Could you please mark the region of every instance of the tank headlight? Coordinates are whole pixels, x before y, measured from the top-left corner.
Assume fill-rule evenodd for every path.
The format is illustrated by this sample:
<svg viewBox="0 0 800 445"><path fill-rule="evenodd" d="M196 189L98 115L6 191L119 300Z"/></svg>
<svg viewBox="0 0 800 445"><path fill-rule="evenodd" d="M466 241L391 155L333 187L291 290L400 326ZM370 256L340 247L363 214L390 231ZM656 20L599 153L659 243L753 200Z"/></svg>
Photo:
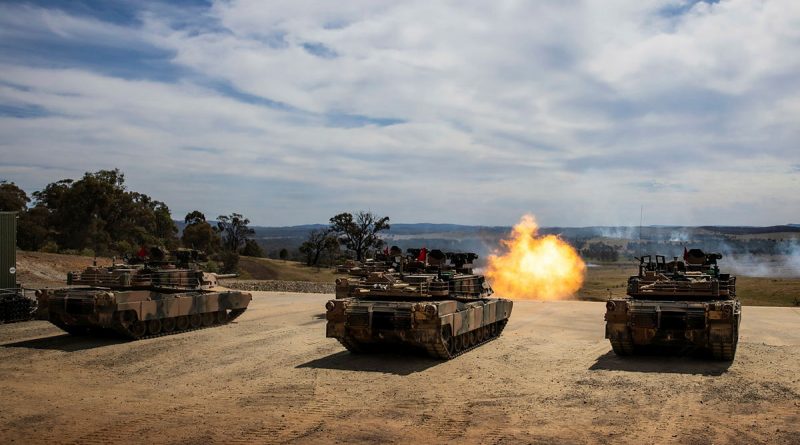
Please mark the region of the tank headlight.
<svg viewBox="0 0 800 445"><path fill-rule="evenodd" d="M335 303L332 301L328 301L325 306L327 311L332 311L335 307Z"/></svg>
<svg viewBox="0 0 800 445"><path fill-rule="evenodd" d="M616 306L615 302L611 301L608 301L606 305L608 311L611 312L615 311L616 307Z"/></svg>
<svg viewBox="0 0 800 445"><path fill-rule="evenodd" d="M435 316L437 312L437 307L434 305L430 304L425 306L425 313L430 316Z"/></svg>

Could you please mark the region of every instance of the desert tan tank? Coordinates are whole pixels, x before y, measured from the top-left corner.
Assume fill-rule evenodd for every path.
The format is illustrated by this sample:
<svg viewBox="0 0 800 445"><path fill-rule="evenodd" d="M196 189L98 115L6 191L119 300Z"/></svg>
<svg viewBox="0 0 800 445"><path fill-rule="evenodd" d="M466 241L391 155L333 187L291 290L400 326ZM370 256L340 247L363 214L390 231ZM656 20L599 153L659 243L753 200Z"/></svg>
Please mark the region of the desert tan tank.
<svg viewBox="0 0 800 445"><path fill-rule="evenodd" d="M476 255L446 254L434 249L424 257L424 270L404 273L402 265L410 261L419 261L419 256L410 255L406 258L397 258L399 272L374 272L361 280L341 279L337 281L337 298L326 303L327 337L335 338L350 351L356 353L374 351L389 343L415 347L438 359L449 359L498 337L506 326L513 304L510 300L490 297L492 289L482 276L471 273L471 261ZM447 264L452 258L456 258L455 264Z"/></svg>
<svg viewBox="0 0 800 445"><path fill-rule="evenodd" d="M730 361L734 359L738 340L738 333L741 316L741 304L735 294L735 277L721 273L716 261L723 257L717 253L707 254L698 248L685 252L683 262L676 257L668 263L663 255L645 256L640 259L638 275L629 277L626 298L610 298L607 303L606 320L606 336L610 341L615 354L622 356L636 354L643 346L653 345L707 349L715 359Z"/></svg>
<svg viewBox="0 0 800 445"><path fill-rule="evenodd" d="M96 330L109 329L133 339L172 333L229 322L241 315L246 309L252 298L251 294L244 292L216 289L218 275L204 272L196 268L187 259L191 252L177 251L174 260L148 260L159 256L151 249L151 257L141 264L114 265L109 267L90 267L81 272L68 273L68 284L78 286L58 289L44 289L37 292L38 304L38 318L47 320L71 334L80 334Z"/></svg>

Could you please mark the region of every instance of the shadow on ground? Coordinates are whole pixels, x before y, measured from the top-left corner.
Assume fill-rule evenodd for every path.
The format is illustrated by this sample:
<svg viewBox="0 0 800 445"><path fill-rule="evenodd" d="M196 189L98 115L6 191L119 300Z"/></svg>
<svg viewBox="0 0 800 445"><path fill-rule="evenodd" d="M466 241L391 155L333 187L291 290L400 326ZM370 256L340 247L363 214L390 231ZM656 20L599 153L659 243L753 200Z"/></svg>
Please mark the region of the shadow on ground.
<svg viewBox="0 0 800 445"><path fill-rule="evenodd" d="M702 354L696 353L677 353L673 351L653 350L639 355L621 357L610 351L598 357L596 361L589 369L593 371L598 370L611 370L648 373L667 373L690 374L712 376L718 376L727 372L732 362L714 360Z"/></svg>
<svg viewBox="0 0 800 445"><path fill-rule="evenodd" d="M21 348L51 350L57 350L65 352L72 352L108 346L126 342L126 340L112 334L95 336L75 336L67 334L53 336L4 344L0 345L2 348Z"/></svg>
<svg viewBox="0 0 800 445"><path fill-rule="evenodd" d="M307 368L341 370L385 373L399 375L407 375L425 370L442 363L414 351L410 352L398 350L392 350L385 352L362 354L354 354L347 351L342 351L296 366L296 368Z"/></svg>

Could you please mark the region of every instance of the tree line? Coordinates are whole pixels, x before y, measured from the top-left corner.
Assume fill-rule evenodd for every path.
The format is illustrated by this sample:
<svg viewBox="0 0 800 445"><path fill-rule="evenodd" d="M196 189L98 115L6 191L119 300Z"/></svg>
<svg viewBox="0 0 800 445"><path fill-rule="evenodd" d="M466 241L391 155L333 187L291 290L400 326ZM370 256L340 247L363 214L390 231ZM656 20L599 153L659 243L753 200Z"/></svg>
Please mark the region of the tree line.
<svg viewBox="0 0 800 445"><path fill-rule="evenodd" d="M201 250L208 254L214 264L221 263L220 271L229 272L238 270L239 255L259 257L265 256L262 248L253 237L255 231L249 227L250 220L241 214L219 215L215 221L209 221L203 213L197 210L189 212L184 218L183 232L179 231L167 204L142 193L130 190L126 187L124 173L117 169L85 173L80 179L63 179L49 184L39 191L28 194L13 182L0 181L0 211L13 211L18 213L18 247L23 250L86 255L113 256L131 255L141 247L158 245L171 250L180 246ZM378 233L390 229L389 216L380 217L369 211L360 211L353 214L344 212L331 217L327 227L311 231L297 251L307 265L335 264L344 255L350 254L360 261L366 258L368 252L384 245ZM293 255L284 247L278 256L284 260Z"/></svg>
<svg viewBox="0 0 800 445"><path fill-rule="evenodd" d="M157 245L172 249L181 246L203 250L222 263L222 271L236 271L239 254L263 257L260 247L251 237L254 232L248 225L250 220L240 214L220 215L213 227L200 211L189 212L184 219L186 226L179 239L178 229L167 205L145 194L126 189L124 174L118 169L85 173L79 180L64 179L49 184L40 191L34 191L30 196L13 182L0 181L0 211L13 211L18 213L17 245L22 250L70 253L79 253L84 255L121 256L129 255L140 247Z"/></svg>

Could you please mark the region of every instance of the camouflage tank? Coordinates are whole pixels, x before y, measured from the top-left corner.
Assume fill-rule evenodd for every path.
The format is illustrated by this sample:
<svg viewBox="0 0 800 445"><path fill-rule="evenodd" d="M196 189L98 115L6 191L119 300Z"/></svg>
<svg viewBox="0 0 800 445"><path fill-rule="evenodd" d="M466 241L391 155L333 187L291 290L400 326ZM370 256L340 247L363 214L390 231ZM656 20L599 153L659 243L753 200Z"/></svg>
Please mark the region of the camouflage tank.
<svg viewBox="0 0 800 445"><path fill-rule="evenodd" d="M738 333L741 316L741 304L735 294L735 277L720 272L717 262L723 256L716 253L707 254L698 248L685 252L683 262L676 257L668 263L663 255L643 256L640 260L638 275L629 277L626 298L610 298L607 303L606 322L606 334L616 354L622 356L635 354L642 346L652 345L699 348L710 352L715 359L730 361L734 358L738 341Z"/></svg>
<svg viewBox="0 0 800 445"><path fill-rule="evenodd" d="M337 279L337 298L326 303L326 336L337 340L352 353L369 352L387 344L396 344L420 348L436 359L449 359L500 336L512 311L512 301L498 298L489 298L493 291L482 275L473 275L471 261L478 257L473 254L447 254L433 249L423 260L424 268L406 273L403 265L419 261L420 256L397 257L394 262L398 267L398 272L373 272L367 277L358 280L348 279Z"/></svg>
<svg viewBox="0 0 800 445"><path fill-rule="evenodd" d="M16 212L0 212L0 323L5 323L32 320L37 301L25 295L26 291L16 282Z"/></svg>
<svg viewBox="0 0 800 445"><path fill-rule="evenodd" d="M174 259L166 260L161 249L151 249L151 256L139 264L134 260L126 264L104 267L89 267L83 271L68 274L68 284L75 287L56 289L44 289L37 292L39 306L38 317L49 321L63 330L72 334L80 334L95 330L110 329L132 339L172 333L230 322L244 312L252 298L252 294L236 291L216 290L217 280L228 276L199 271L191 260L195 253L187 249L174 252Z"/></svg>

